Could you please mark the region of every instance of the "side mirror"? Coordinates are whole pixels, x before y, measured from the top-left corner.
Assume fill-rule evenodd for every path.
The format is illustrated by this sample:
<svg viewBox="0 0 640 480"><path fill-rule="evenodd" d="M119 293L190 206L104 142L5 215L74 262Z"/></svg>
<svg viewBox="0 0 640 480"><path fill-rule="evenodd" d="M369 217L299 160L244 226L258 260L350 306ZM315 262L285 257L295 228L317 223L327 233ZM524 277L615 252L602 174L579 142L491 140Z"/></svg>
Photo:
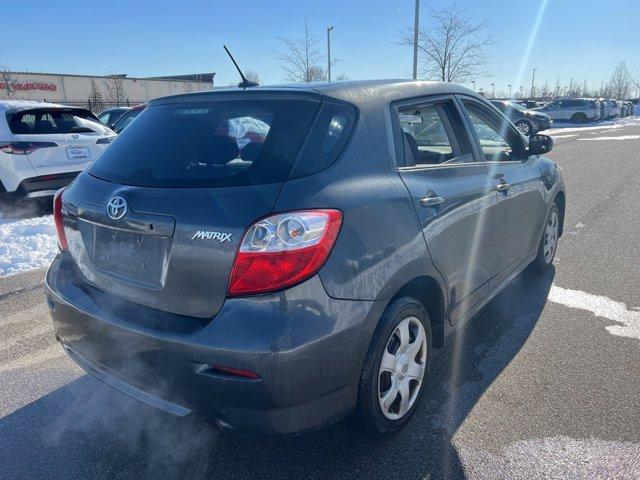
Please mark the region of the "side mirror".
<svg viewBox="0 0 640 480"><path fill-rule="evenodd" d="M553 149L553 140L550 136L541 134L535 134L530 137L529 140L528 155L541 155L547 153Z"/></svg>

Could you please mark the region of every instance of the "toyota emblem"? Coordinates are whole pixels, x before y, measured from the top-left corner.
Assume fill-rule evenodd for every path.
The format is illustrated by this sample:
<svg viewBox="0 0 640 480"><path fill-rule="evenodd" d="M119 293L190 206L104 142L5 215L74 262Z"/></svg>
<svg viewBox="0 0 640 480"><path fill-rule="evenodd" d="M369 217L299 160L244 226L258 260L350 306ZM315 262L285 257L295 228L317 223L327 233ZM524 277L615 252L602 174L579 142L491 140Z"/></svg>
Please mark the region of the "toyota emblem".
<svg viewBox="0 0 640 480"><path fill-rule="evenodd" d="M126 214L128 209L128 205L126 199L120 196L113 196L107 204L107 214L111 219L116 220L121 219Z"/></svg>

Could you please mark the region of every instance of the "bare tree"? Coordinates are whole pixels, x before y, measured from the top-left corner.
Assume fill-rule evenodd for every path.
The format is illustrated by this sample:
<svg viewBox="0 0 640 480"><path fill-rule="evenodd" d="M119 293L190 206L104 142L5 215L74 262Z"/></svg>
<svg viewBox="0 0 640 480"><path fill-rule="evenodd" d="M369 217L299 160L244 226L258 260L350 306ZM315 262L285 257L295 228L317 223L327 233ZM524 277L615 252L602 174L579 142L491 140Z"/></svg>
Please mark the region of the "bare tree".
<svg viewBox="0 0 640 480"><path fill-rule="evenodd" d="M189 93L194 92L196 88L196 87L193 81L188 80L182 82L182 88L184 92Z"/></svg>
<svg viewBox="0 0 640 480"><path fill-rule="evenodd" d="M610 94L613 98L620 99L627 99L630 93L633 81L632 77L626 66L626 62L622 61L616 67L610 79L609 85L610 89Z"/></svg>
<svg viewBox="0 0 640 480"><path fill-rule="evenodd" d="M311 32L308 25L308 21L305 19L304 24L301 30L302 36L299 38L291 38L279 37L279 39L284 45L284 51L278 53L281 65L286 74L286 80L294 82L306 82L321 81L326 79L326 72L321 63L322 58L321 53L317 46L319 41Z"/></svg>
<svg viewBox="0 0 640 480"><path fill-rule="evenodd" d="M3 65L0 68L0 77L2 81L3 85L3 99L5 95L7 99L12 99L12 94L11 83L13 83L13 78L10 70L7 66Z"/></svg>
<svg viewBox="0 0 640 480"><path fill-rule="evenodd" d="M337 81L348 81L352 79L347 75L343 73L338 75L337 75L335 79Z"/></svg>
<svg viewBox="0 0 640 480"><path fill-rule="evenodd" d="M119 106L125 102L126 98L125 94L123 81L124 77L121 75L114 75L109 76L107 81L106 88L106 94L108 101L116 103Z"/></svg>
<svg viewBox="0 0 640 480"><path fill-rule="evenodd" d="M428 28L418 30L418 50L421 63L421 76L427 78L450 82L465 82L474 77L487 75L485 68L487 63L486 48L493 43L492 36L484 35L483 32L487 25L486 21L478 21L470 17L467 9L461 8L455 4L438 10L432 8L428 11L430 20ZM401 44L413 47L413 30L402 33Z"/></svg>
<svg viewBox="0 0 640 480"><path fill-rule="evenodd" d="M93 107L96 111L102 109L103 98L102 93L100 89L92 77L90 80L90 89L89 100Z"/></svg>
<svg viewBox="0 0 640 480"><path fill-rule="evenodd" d="M247 72L243 72L247 80L260 84L262 83L259 75L256 71L250 70L245 71Z"/></svg>

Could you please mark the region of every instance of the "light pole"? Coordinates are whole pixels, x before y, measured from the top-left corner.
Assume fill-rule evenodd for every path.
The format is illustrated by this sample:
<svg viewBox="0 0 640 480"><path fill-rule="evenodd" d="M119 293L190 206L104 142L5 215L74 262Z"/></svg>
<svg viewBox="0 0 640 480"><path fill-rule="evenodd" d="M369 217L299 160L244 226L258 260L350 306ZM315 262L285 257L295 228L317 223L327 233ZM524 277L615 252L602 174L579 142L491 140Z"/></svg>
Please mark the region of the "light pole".
<svg viewBox="0 0 640 480"><path fill-rule="evenodd" d="M475 93L476 89L476 84L475 80L472 80L471 82L473 86L473 90Z"/></svg>
<svg viewBox="0 0 640 480"><path fill-rule="evenodd" d="M492 89L492 98L495 98L495 83L491 83Z"/></svg>
<svg viewBox="0 0 640 480"><path fill-rule="evenodd" d="M508 96L509 98L510 99L511 99L512 87L512 85L510 84L508 84L509 92Z"/></svg>
<svg viewBox="0 0 640 480"><path fill-rule="evenodd" d="M331 31L335 28L332 26L328 26L327 29L327 66L328 78L328 82L331 82L331 49L330 51L331 45Z"/></svg>
<svg viewBox="0 0 640 480"><path fill-rule="evenodd" d="M413 51L413 79L416 80L417 78L417 72L418 50L418 41L419 19L419 6L420 0L415 0L415 9L414 28Z"/></svg>
<svg viewBox="0 0 640 480"><path fill-rule="evenodd" d="M534 89L535 75L537 68L535 68L533 70L532 77L531 90L530 95L533 99L534 95Z"/></svg>
<svg viewBox="0 0 640 480"><path fill-rule="evenodd" d="M524 98L524 88L521 84L519 91L520 89L520 97L521 99Z"/></svg>

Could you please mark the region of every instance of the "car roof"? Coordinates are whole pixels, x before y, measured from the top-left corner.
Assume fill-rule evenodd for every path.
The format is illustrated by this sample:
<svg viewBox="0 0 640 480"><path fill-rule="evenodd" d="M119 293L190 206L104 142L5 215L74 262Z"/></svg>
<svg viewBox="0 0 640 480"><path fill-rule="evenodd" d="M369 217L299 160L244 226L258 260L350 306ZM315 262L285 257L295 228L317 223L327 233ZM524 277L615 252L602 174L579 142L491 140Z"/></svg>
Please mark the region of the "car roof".
<svg viewBox="0 0 640 480"><path fill-rule="evenodd" d="M0 100L0 112L14 113L16 112L40 108L79 108L77 107L67 106L59 104L44 102L31 101L23 100Z"/></svg>
<svg viewBox="0 0 640 480"><path fill-rule="evenodd" d="M355 104L366 102L372 102L387 103L413 97L418 97L428 95L455 94L456 93L477 96L474 92L464 87L451 83L445 82L397 79L389 80L373 80L338 82L297 83L291 84L253 87L243 90L236 87L215 89L208 91L202 91L158 98L148 102L148 106L182 101L212 99L221 96L244 92L253 94L260 93L294 94L321 95L351 102Z"/></svg>

